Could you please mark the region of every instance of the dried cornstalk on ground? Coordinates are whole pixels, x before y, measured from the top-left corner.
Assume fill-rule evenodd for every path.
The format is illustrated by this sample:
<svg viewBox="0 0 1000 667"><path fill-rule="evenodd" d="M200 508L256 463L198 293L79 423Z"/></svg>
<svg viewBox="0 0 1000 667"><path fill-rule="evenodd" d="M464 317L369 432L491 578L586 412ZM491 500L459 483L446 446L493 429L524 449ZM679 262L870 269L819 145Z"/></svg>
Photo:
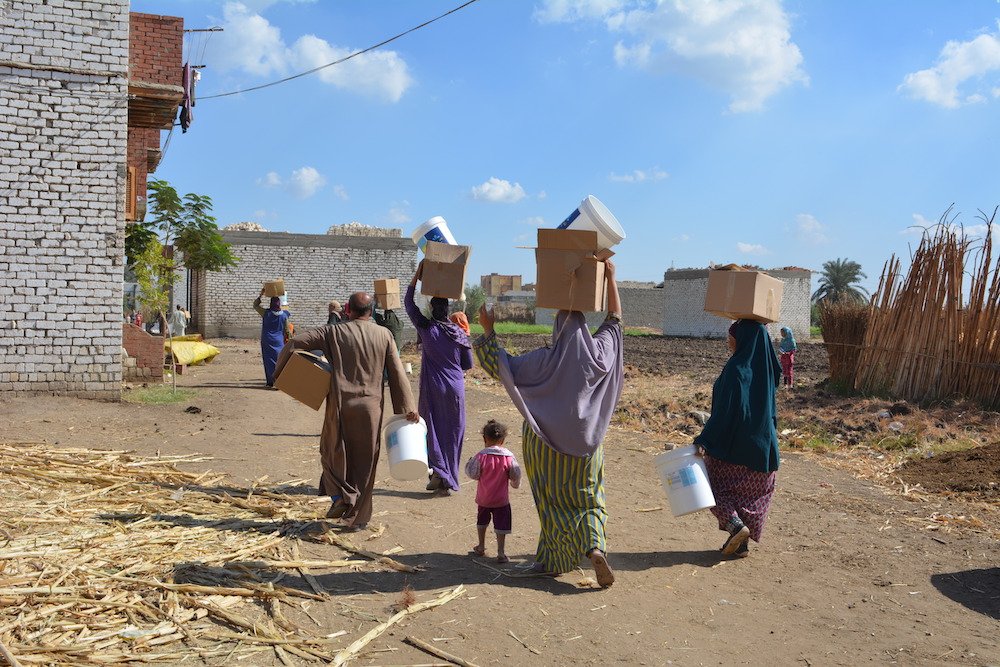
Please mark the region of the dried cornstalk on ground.
<svg viewBox="0 0 1000 667"><path fill-rule="evenodd" d="M327 598L308 589L305 584L283 585L286 571L306 567L356 567L363 562L343 554L330 561L305 561L298 557L298 538L320 541L324 525L318 521L311 496L274 489L220 487L221 476L180 472L174 464L197 458L142 459L124 452L57 448L40 444L0 444L0 547L0 640L22 664L117 664L131 662L173 662L189 654L238 657L266 650L286 661L286 652L309 661L332 661L344 641L313 636L290 622L280 609ZM381 554L363 552L366 557L382 558Z"/></svg>
<svg viewBox="0 0 1000 667"><path fill-rule="evenodd" d="M846 301L837 302L826 300L819 303L819 318L824 342L828 355L831 380L842 386L850 388L854 387L857 372L859 352L864 341L869 315L869 307L862 303Z"/></svg>
<svg viewBox="0 0 1000 667"><path fill-rule="evenodd" d="M996 214L981 216L987 232L980 244L975 244L958 228L943 216L941 225L924 234L907 274L903 275L900 262L894 255L885 265L877 293L873 299L869 322L859 360L856 388L867 393L888 394L913 401L922 402L960 396L975 399L992 410L1000 406L1000 274L992 253L992 229Z"/></svg>

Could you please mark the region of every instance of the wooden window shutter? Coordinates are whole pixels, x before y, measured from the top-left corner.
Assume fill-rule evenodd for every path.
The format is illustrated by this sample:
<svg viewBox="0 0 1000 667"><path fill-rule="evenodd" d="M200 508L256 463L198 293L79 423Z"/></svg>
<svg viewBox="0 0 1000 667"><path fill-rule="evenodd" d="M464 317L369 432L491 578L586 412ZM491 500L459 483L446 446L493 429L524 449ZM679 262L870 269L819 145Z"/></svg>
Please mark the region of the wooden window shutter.
<svg viewBox="0 0 1000 667"><path fill-rule="evenodd" d="M127 169L125 200L125 220L132 221L136 220L137 196L137 172L136 167L130 166Z"/></svg>

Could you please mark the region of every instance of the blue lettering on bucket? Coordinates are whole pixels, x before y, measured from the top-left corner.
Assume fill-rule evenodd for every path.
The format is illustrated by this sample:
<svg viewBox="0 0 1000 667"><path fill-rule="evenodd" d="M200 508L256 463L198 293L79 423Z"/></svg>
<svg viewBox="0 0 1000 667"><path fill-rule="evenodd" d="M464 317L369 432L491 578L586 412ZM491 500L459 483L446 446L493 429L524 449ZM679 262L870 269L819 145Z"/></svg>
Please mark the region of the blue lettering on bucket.
<svg viewBox="0 0 1000 667"><path fill-rule="evenodd" d="M387 439L387 449L393 448L399 445L399 436L398 432L392 432Z"/></svg>
<svg viewBox="0 0 1000 667"><path fill-rule="evenodd" d="M558 227L558 229L565 229L569 227L572 223L574 221L579 217L580 213L580 209L575 209Z"/></svg>
<svg viewBox="0 0 1000 667"><path fill-rule="evenodd" d="M679 470L680 482L683 487L693 486L697 484L697 477L694 471L696 466L692 466L688 466Z"/></svg>
<svg viewBox="0 0 1000 667"><path fill-rule="evenodd" d="M437 227L435 227L424 234L423 238L427 241L431 241L445 243L449 243L445 237Z"/></svg>

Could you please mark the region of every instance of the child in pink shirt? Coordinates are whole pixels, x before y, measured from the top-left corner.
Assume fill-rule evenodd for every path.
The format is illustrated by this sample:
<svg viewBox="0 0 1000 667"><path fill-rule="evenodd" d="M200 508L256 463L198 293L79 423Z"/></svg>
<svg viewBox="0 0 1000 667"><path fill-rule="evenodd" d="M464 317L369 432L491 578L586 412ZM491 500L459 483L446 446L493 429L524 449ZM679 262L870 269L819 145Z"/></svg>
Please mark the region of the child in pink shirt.
<svg viewBox="0 0 1000 667"><path fill-rule="evenodd" d="M492 517L497 540L497 563L506 563L510 560L505 554L505 537L512 532L512 517L508 486L518 489L521 478L521 470L513 453L504 447L507 431L506 427L492 419L484 427L482 433L486 447L469 459L465 468L467 476L478 481L476 500L478 507L477 524L479 543L471 552L478 556L485 556L485 539L486 531Z"/></svg>

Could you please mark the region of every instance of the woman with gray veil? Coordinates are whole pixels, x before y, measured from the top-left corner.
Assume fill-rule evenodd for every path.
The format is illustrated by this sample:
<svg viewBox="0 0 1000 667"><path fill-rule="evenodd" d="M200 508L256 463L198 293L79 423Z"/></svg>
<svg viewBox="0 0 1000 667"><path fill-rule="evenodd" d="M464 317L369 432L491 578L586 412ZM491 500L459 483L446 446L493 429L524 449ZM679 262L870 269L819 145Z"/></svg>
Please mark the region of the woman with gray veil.
<svg viewBox="0 0 1000 667"><path fill-rule="evenodd" d="M485 332L473 344L482 368L502 383L524 419L522 434L524 463L541 524L533 571L553 575L574 570L584 556L590 559L599 585L606 588L614 583L614 574L607 560L605 528L607 521L603 480L603 440L622 391L623 373L621 308L613 263L606 261L608 313L604 322L592 336L582 312L560 311L556 318L551 346L517 356L508 355L495 337L493 313L481 307L478 319Z"/></svg>

